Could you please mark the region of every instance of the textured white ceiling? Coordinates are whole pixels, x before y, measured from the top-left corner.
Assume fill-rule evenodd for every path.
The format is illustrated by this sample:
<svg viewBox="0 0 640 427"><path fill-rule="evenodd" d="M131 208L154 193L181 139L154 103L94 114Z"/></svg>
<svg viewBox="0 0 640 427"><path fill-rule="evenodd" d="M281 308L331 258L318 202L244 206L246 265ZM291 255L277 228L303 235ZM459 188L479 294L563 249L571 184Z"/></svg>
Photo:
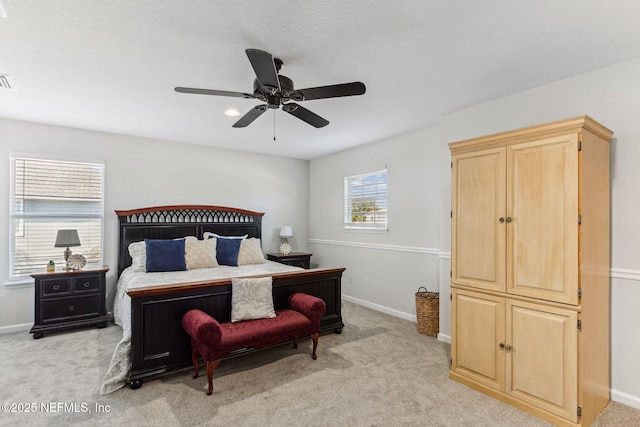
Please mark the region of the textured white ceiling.
<svg viewBox="0 0 640 427"><path fill-rule="evenodd" d="M441 114L631 58L640 56L640 3L636 0L542 0L464 1L442 0L327 0L323 1L281 0L56 0L0 0L8 17L0 19L0 74L10 74L15 90L0 89L0 117L308 159L437 124ZM236 119L222 114L229 107L237 108L242 114L259 104L258 100L178 94L172 88L182 86L243 92L251 92L254 73L244 51L247 47L265 50L285 61L281 73L293 79L298 88L358 81L366 83L367 93L361 96L302 102L303 106L331 121L327 127L317 129L281 111L268 111L246 129L231 128Z"/></svg>

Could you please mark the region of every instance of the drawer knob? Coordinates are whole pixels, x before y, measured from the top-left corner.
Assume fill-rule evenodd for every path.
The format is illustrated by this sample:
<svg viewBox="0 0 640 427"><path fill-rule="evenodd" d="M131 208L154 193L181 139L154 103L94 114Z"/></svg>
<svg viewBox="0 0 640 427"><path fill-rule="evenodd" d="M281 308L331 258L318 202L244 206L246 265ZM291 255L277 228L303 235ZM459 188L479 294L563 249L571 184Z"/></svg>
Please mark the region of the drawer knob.
<svg viewBox="0 0 640 427"><path fill-rule="evenodd" d="M60 289L60 285L57 284L53 286L53 290L57 291L58 290Z"/></svg>
<svg viewBox="0 0 640 427"><path fill-rule="evenodd" d="M74 305L70 305L69 307L69 311L74 311L75 307Z"/></svg>
<svg viewBox="0 0 640 427"><path fill-rule="evenodd" d="M83 284L85 288L87 288L91 285L90 284L89 282L84 282L84 284Z"/></svg>

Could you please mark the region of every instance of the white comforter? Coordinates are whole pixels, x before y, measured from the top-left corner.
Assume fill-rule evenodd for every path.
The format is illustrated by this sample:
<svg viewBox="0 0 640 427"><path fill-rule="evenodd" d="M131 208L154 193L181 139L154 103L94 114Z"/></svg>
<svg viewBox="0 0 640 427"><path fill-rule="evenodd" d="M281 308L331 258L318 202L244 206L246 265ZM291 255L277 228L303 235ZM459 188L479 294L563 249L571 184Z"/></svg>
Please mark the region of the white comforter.
<svg viewBox="0 0 640 427"><path fill-rule="evenodd" d="M302 270L300 268L269 261L262 264L243 265L238 267L222 266L214 268L197 269L177 272L153 273L147 273L134 270L130 267L124 270L118 281L113 310L115 323L121 326L123 330L123 337L116 347L108 370L103 379L100 393L106 394L114 391L124 386L127 382L131 366L130 356L131 344L131 300L126 291L131 289L149 286L168 285L208 280L276 273Z"/></svg>

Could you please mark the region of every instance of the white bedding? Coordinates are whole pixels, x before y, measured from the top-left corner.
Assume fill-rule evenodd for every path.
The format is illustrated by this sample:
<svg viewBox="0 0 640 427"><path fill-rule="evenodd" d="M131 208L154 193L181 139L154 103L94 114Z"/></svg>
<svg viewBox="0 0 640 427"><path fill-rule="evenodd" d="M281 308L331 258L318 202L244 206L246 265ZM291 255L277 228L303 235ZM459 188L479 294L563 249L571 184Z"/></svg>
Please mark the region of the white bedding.
<svg viewBox="0 0 640 427"><path fill-rule="evenodd" d="M113 310L115 323L121 326L123 330L123 337L116 347L108 370L103 379L100 393L106 394L114 391L126 385L131 366L130 356L131 342L131 300L126 291L130 289L141 288L148 286L168 285L208 280L276 273L302 270L303 269L269 261L261 264L244 265L237 267L223 266L183 271L159 273L148 273L137 271L130 267L124 270L118 281Z"/></svg>

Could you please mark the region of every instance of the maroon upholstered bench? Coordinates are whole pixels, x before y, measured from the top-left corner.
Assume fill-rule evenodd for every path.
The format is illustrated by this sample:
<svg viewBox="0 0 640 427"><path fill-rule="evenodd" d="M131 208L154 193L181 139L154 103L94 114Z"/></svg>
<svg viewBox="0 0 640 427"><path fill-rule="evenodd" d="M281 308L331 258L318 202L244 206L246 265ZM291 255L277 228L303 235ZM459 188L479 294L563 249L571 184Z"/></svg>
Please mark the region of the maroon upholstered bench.
<svg viewBox="0 0 640 427"><path fill-rule="evenodd" d="M208 384L207 394L211 395L213 390L212 383L213 373L224 355L243 348L262 348L282 343L290 339L294 339L294 348L297 348L297 336L309 334L313 340L312 359L317 359L316 353L321 319L325 312L326 306L323 300L303 293L294 293L289 297L288 302L289 309L277 310L275 318L248 320L237 322L219 322L201 310L195 309L190 310L182 317L182 324L186 332L191 336L192 356L194 367L193 378L197 378L199 370L199 355L203 358L206 369Z"/></svg>

